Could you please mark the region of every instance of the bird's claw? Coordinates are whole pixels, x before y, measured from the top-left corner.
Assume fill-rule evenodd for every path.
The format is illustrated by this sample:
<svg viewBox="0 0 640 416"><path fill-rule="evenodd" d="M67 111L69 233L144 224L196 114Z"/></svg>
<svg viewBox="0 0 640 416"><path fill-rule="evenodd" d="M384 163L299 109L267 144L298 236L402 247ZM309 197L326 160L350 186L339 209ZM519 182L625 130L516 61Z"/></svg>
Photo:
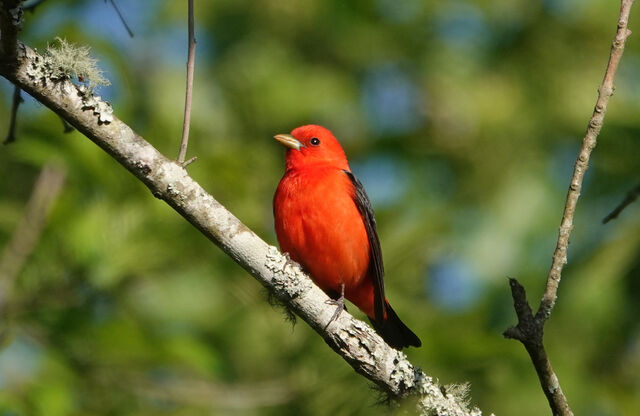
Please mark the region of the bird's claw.
<svg viewBox="0 0 640 416"><path fill-rule="evenodd" d="M326 304L336 306L336 309L331 318L329 322L329 324L334 321L337 320L340 315L345 308L345 301L344 297L340 297L340 298L336 300L330 299L325 301Z"/></svg>

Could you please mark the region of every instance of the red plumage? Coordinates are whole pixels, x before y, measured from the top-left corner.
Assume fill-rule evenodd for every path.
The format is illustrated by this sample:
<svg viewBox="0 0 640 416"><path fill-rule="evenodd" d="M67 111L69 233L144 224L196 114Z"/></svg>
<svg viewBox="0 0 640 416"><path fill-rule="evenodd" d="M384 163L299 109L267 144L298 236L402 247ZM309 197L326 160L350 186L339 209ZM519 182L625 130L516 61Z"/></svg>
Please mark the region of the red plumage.
<svg viewBox="0 0 640 416"><path fill-rule="evenodd" d="M411 345L420 347L421 343L415 334L401 322L385 298L382 259L373 212L363 187L350 171L346 156L340 145L331 132L321 126L307 125L293 130L290 135L279 135L275 138L287 147L285 173L277 188L274 198L274 212L276 233L282 251L286 252L308 272L316 284L334 299L339 297L344 286L344 297L360 308L370 319L374 327L391 346L398 349Z"/></svg>

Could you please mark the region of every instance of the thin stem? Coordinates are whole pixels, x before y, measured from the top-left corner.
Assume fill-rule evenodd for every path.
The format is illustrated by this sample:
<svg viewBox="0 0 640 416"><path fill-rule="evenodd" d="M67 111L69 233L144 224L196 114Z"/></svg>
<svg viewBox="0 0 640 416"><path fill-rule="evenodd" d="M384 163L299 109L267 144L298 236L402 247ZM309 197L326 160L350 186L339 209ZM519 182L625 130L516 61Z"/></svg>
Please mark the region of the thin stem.
<svg viewBox="0 0 640 416"><path fill-rule="evenodd" d="M179 164L184 164L187 150L189 135L192 97L194 70L196 40L194 34L194 9L193 0L188 0L188 49L187 72L186 85L185 106L182 139L178 159Z"/></svg>
<svg viewBox="0 0 640 416"><path fill-rule="evenodd" d="M598 90L598 98L585 135L583 139L582 147L575 163L573 174L568 192L558 237L557 244L553 257L552 265L548 274L546 288L536 315L536 319L547 320L556 302L558 286L561 278L562 269L567 262L567 251L571 232L573 228L573 219L583 180L592 150L594 149L603 123L609 100L614 90L614 78L624 50L625 41L632 32L627 28L630 10L634 0L622 0L616 35L611 48L610 56L603 80Z"/></svg>
<svg viewBox="0 0 640 416"><path fill-rule="evenodd" d="M10 120L9 130L7 136L3 142L4 145L14 142L16 138L15 132L17 121L18 106L24 101L21 96L21 90L18 86L14 86L14 91L12 104L12 108Z"/></svg>
<svg viewBox="0 0 640 416"><path fill-rule="evenodd" d="M633 202L640 197L640 184L636 186L636 187L629 191L624 200L610 213L602 220L602 223L605 224L611 220L617 218L620 213L629 205Z"/></svg>
<svg viewBox="0 0 640 416"><path fill-rule="evenodd" d="M124 17L118 7L115 1L116 0L110 0L110 2L118 15L121 21L128 33L131 38L133 38L134 34L129 26L126 21Z"/></svg>

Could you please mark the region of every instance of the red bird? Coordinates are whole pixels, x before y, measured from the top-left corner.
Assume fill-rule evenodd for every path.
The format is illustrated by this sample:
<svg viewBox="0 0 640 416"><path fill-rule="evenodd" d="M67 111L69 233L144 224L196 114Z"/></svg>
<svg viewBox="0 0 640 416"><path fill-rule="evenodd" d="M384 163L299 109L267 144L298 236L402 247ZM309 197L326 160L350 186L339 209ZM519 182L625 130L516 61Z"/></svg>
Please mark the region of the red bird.
<svg viewBox="0 0 640 416"><path fill-rule="evenodd" d="M374 215L369 199L362 185L351 172L344 152L337 140L328 129L315 125L307 125L295 129L289 134L276 134L275 139L287 147L285 173L279 184L274 197L274 212L276 233L282 251L288 253L291 259L299 263L311 276L315 283L333 299L337 308L332 320L337 318L344 307L345 298L360 308L368 317L376 330L390 346L399 349L410 346L421 347L421 341L398 317L385 297L383 264Z"/></svg>

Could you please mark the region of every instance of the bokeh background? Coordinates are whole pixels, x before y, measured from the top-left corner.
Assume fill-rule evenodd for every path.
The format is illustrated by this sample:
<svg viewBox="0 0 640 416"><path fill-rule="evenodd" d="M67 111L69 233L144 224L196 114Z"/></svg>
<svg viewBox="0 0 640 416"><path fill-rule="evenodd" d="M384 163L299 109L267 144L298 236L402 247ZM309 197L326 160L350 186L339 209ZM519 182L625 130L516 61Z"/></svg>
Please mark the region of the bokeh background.
<svg viewBox="0 0 640 416"><path fill-rule="evenodd" d="M550 413L525 349L518 342L502 339L501 332L515 322L506 276L519 278L536 307L550 263L572 166L596 98L616 25L620 2L609 0L455 0L451 1L389 0L216 0L196 3L197 59L189 155L199 158L189 169L192 176L266 241L275 244L271 208L273 194L283 170L283 150L271 137L305 123L324 124L339 137L376 210L387 275L388 295L400 316L423 339L423 348L407 350L410 360L445 383L471 382L472 402L488 413L528 416ZM36 176L48 162L65 169L67 177L33 253L17 275L0 330L0 415L371 415L397 412L379 403L380 396L302 322L292 327L281 310L270 306L260 285L89 140L77 133L64 134L58 117L29 97L20 109L16 143L0 148L0 247L6 247L25 210ZM586 177L556 309L546 328L545 343L570 404L579 415L640 415L640 204L631 205L614 223L599 223L640 180L640 40L634 33L629 40L603 130ZM136 36L130 39L110 3L96 0L48 0L26 16L22 40L42 51L57 36L90 47L113 84L97 91L114 105L116 114L166 155L176 157L181 133L186 53L186 2L150 0L117 2ZM0 79L0 133L8 129L12 86ZM640 28L640 15L633 9L630 29Z"/></svg>

